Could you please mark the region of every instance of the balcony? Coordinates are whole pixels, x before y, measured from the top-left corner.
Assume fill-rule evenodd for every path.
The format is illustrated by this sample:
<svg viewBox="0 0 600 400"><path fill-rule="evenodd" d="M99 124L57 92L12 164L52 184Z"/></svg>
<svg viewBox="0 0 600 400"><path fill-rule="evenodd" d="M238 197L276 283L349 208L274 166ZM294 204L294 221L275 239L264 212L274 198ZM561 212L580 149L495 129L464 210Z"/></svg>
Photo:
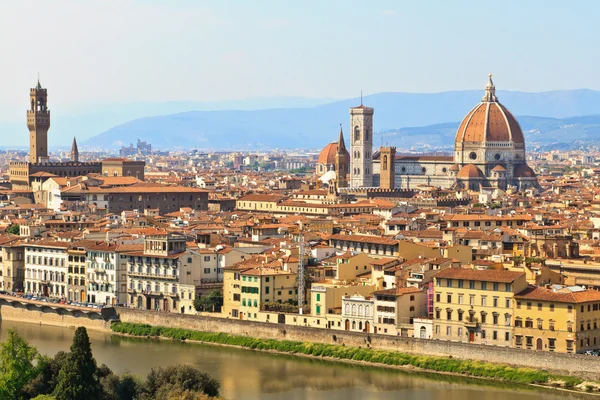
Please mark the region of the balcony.
<svg viewBox="0 0 600 400"><path fill-rule="evenodd" d="M173 275L159 274L143 272L132 271L128 271L127 274L131 277L139 277L150 278L161 279L176 280L178 279L178 275Z"/></svg>
<svg viewBox="0 0 600 400"><path fill-rule="evenodd" d="M480 326L480 322L478 318L474 317L468 317L464 319L464 325L467 327L473 328L477 328Z"/></svg>

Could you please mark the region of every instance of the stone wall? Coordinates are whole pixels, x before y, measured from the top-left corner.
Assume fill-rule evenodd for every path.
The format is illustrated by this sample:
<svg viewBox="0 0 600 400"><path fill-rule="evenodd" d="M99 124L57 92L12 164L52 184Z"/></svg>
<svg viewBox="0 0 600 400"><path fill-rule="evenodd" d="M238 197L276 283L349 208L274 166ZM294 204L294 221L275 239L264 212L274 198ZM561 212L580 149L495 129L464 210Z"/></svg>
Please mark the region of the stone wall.
<svg viewBox="0 0 600 400"><path fill-rule="evenodd" d="M285 325L209 317L165 313L118 308L121 321L212 332L222 332L234 335L271 339L281 339L361 347L370 347L374 349L396 351L422 355L443 356L451 356L456 358L515 365L516 366L543 369L560 374L571 375L600 381L600 359L590 356L532 351L501 347L434 340L360 333Z"/></svg>
<svg viewBox="0 0 600 400"><path fill-rule="evenodd" d="M105 321L99 314L87 314L81 313L80 316L74 316L69 313L61 313L60 308L54 310L49 307L43 310L36 308L30 309L19 303L15 303L11 305L4 304L0 305L0 319L10 321L22 322L65 327L76 327L83 326L88 329L106 331L110 331L110 322Z"/></svg>

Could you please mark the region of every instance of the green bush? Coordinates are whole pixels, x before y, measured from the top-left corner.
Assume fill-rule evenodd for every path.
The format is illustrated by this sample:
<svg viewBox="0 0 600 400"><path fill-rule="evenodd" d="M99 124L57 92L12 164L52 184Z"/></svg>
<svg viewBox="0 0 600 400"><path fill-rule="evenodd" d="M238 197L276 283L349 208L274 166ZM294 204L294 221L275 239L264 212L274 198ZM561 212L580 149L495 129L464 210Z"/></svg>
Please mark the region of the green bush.
<svg viewBox="0 0 600 400"><path fill-rule="evenodd" d="M224 344L259 350L274 350L280 352L294 354L303 354L321 357L329 357L341 360L350 360L397 366L408 365L436 372L446 372L501 380L518 383L528 384L532 383L539 384L547 383L549 379L564 381L566 387L574 387L582 382L580 378L573 377L550 375L547 371L515 367L506 365L444 357L426 356L418 356L410 354L364 348L347 347L338 345L302 342L284 340L264 339L229 335L224 333L216 333L195 331L178 328L156 327L143 324L116 322L111 327L114 332L139 336L165 337L177 340L191 340L208 343Z"/></svg>

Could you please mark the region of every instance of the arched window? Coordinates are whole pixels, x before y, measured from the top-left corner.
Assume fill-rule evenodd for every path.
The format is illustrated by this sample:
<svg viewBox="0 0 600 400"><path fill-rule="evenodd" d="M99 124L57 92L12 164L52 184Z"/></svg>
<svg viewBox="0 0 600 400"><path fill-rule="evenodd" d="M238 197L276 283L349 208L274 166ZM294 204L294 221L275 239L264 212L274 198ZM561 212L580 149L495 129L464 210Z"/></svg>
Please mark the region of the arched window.
<svg viewBox="0 0 600 400"><path fill-rule="evenodd" d="M354 139L355 141L359 141L360 139L360 130L358 126L355 126L354 131Z"/></svg>
<svg viewBox="0 0 600 400"><path fill-rule="evenodd" d="M351 305L347 304L345 306L345 313L346 315L350 314L350 306Z"/></svg>
<svg viewBox="0 0 600 400"><path fill-rule="evenodd" d="M360 168L357 168L357 175L360 175Z"/></svg>
<svg viewBox="0 0 600 400"><path fill-rule="evenodd" d="M365 132L365 141L368 141L370 136L370 134L369 129L366 129Z"/></svg>
<svg viewBox="0 0 600 400"><path fill-rule="evenodd" d="M353 305L352 306L352 315L356 315L357 308L355 304Z"/></svg>
<svg viewBox="0 0 600 400"><path fill-rule="evenodd" d="M363 316L363 306L361 305L359 305L358 310L358 314L359 316Z"/></svg>
<svg viewBox="0 0 600 400"><path fill-rule="evenodd" d="M356 328L356 321L352 321L352 329L355 330Z"/></svg>
<svg viewBox="0 0 600 400"><path fill-rule="evenodd" d="M383 160L383 165L382 167L384 171L387 170L388 166L387 167L388 161L388 156L386 155L384 155Z"/></svg>
<svg viewBox="0 0 600 400"><path fill-rule="evenodd" d="M409 310L410 312L414 312L415 311L415 307L413 306L411 306Z"/></svg>
<svg viewBox="0 0 600 400"><path fill-rule="evenodd" d="M365 306L365 317L369 317L370 315L370 308L369 306Z"/></svg>
<svg viewBox="0 0 600 400"><path fill-rule="evenodd" d="M362 330L362 321L360 321L359 324L359 330L363 331Z"/></svg>

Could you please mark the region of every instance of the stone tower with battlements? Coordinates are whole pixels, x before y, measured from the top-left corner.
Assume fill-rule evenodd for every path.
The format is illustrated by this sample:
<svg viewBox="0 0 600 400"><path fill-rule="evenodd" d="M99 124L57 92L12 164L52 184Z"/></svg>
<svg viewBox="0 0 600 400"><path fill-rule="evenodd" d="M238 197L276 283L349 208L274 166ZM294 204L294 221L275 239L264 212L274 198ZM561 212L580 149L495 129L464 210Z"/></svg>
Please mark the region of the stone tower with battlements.
<svg viewBox="0 0 600 400"><path fill-rule="evenodd" d="M350 157L350 187L373 187L373 173L372 169L373 163L372 159L373 137L373 119L374 109L362 105L350 109L350 142L351 146Z"/></svg>
<svg viewBox="0 0 600 400"><path fill-rule="evenodd" d="M42 88L38 77L37 87L30 89L30 108L27 112L27 124L30 134L30 163L35 164L48 163L48 131L50 127L50 112L47 107L47 89Z"/></svg>
<svg viewBox="0 0 600 400"><path fill-rule="evenodd" d="M380 154L379 158L380 162L380 187L384 189L395 189L395 164L396 147L380 147Z"/></svg>

